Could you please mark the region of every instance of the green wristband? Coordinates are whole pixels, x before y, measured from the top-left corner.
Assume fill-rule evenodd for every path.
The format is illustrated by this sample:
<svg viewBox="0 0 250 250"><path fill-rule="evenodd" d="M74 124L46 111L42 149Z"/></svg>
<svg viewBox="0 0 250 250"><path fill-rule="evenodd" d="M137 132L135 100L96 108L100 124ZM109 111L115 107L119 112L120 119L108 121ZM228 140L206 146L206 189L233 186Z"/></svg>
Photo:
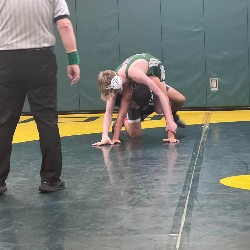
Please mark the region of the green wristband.
<svg viewBox="0 0 250 250"><path fill-rule="evenodd" d="M80 64L80 60L79 55L77 51L73 51L75 52L67 53L68 61L69 65L78 64L78 65Z"/></svg>

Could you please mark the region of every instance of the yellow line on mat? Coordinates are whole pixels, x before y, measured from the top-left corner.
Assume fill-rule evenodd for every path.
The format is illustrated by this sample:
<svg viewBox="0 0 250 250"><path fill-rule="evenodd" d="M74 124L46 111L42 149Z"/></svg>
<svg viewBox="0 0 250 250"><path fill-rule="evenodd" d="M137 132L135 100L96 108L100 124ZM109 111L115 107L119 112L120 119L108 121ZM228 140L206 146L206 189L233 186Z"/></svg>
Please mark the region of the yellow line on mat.
<svg viewBox="0 0 250 250"><path fill-rule="evenodd" d="M104 114L68 114L66 115L59 115L59 125L60 133L61 137L89 134L96 133L102 133L102 128L103 118ZM233 122L244 121L250 121L250 110L241 110L239 111L209 111L209 116L208 115L208 111L182 111L178 112L178 113L187 125L204 124L204 121L209 117L209 123ZM32 116L21 116L20 121L17 127L14 137L14 143L26 142L31 141L38 140L39 137L34 120L32 120ZM146 118L142 125L143 128L165 127L165 121L163 115L159 120L153 118L158 114L154 113ZM113 116L116 117L116 114Z"/></svg>

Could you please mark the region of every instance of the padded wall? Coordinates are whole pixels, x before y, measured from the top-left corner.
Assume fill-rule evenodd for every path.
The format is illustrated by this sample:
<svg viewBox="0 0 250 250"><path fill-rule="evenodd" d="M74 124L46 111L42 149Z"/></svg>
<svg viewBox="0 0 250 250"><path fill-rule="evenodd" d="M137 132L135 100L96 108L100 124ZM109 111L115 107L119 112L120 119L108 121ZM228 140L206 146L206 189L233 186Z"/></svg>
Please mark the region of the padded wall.
<svg viewBox="0 0 250 250"><path fill-rule="evenodd" d="M160 2L160 0L144 0L142 5L142 0L129 0L123 1L118 1L119 21L119 31L120 53L120 57L121 61L130 56L137 53L141 53L145 52L150 53L162 60L162 52L161 29Z"/></svg>
<svg viewBox="0 0 250 250"><path fill-rule="evenodd" d="M98 90L97 79L97 75L102 70L109 69L113 69L120 63L119 54L118 20L118 13L117 0L77 0L76 3L77 27L77 35L79 51L81 59L81 80L79 85L80 91L80 110L96 110L105 109L105 103L100 100L100 94Z"/></svg>
<svg viewBox="0 0 250 250"><path fill-rule="evenodd" d="M59 37L55 49L58 62L58 111L96 111L105 109L105 103L100 100L100 95L97 84L97 76L100 70L114 69L127 57L135 53L148 52L162 59L166 67L167 83L183 93L187 99L185 107L209 107L250 106L249 63L250 59L249 50L250 43L249 36L249 14L250 0L188 0L143 0L114 0L67 0L71 13L71 19L75 29L81 61L81 79L78 86L71 87L66 74L67 59ZM211 93L209 80L213 77L219 78L219 90ZM29 111L28 103L25 103L24 111Z"/></svg>
<svg viewBox="0 0 250 250"><path fill-rule="evenodd" d="M167 1L162 1L161 11L162 23L163 59L163 61L166 66L166 78L169 85L175 88L186 96L186 107L201 107L206 106L206 88L204 84L205 74L204 32L203 17L203 1L197 0L169 0Z"/></svg>
<svg viewBox="0 0 250 250"><path fill-rule="evenodd" d="M237 1L233 0L212 0L208 1L204 1L205 39L206 67L206 86L208 90L206 107L221 106L249 106L249 76L248 67L249 69L248 52L248 0L241 0ZM219 90L216 92L210 92L209 81L210 77L215 77L219 79Z"/></svg>
<svg viewBox="0 0 250 250"><path fill-rule="evenodd" d="M93 25L97 31L103 30L116 39L112 40L107 38L98 41L98 33L96 41L88 39L89 43L82 43L85 39L83 31L93 24L93 20L89 16L97 5L102 5L101 1L94 0L92 4L88 1L80 2L77 9L84 12L84 8L89 10L88 14L78 15L77 22L81 22L81 30L77 32L83 37L78 41L81 51L85 51L87 46L87 53L94 54L90 49L92 45L96 47L102 56L104 49L117 60L108 59L102 62L96 61L97 70L92 69L89 75L81 81L81 85L86 86L85 79L93 79L91 72L98 74L99 70L108 68L113 69L123 60L134 53L149 52L163 60L167 71L167 82L185 95L187 99L185 107L209 107L249 106L249 98L248 47L248 0L241 0L237 3L232 0L218 0L203 1L197 0L166 0L144 0L143 5L140 0L128 0L106 1L100 15L99 10L95 10L96 18ZM80 98L81 102L80 110L98 110L104 108L102 102L95 100L95 96L100 97L98 92L91 84L81 90ZM216 93L210 91L210 77L219 77L219 89ZM113 12L115 17L105 16L107 4ZM108 29L113 26L113 30Z"/></svg>
<svg viewBox="0 0 250 250"><path fill-rule="evenodd" d="M70 81L67 76L66 68L68 62L64 47L63 46L61 40L57 31L56 30L57 42L54 50L57 57L58 71L58 103L58 110L65 111L72 111L79 110L79 104L80 98L79 89L79 85L71 86ZM73 24L75 33L77 33L76 20L76 10L75 1L69 0L71 1L67 1L69 8L70 12L70 16L72 23Z"/></svg>

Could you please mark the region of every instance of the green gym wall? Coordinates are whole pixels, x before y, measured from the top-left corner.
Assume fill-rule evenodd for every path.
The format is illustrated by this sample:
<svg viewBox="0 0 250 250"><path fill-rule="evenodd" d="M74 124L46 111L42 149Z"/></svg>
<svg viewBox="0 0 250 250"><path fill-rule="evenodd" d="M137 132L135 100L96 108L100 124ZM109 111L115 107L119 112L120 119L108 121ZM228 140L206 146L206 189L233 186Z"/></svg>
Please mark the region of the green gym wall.
<svg viewBox="0 0 250 250"><path fill-rule="evenodd" d="M77 38L78 48L81 60L81 79L78 85L71 87L66 74L67 58L59 37L55 48L58 64L58 111L65 112L73 111L80 112L92 112L105 110L105 103L101 101L97 85L97 76L100 70L114 69L127 57L136 53L148 52L161 59L166 67L166 82L175 88L186 96L185 108L195 109L200 108L211 108L250 107L249 56L249 14L250 0L125 0L68 0L72 20ZM210 78L218 78L218 91L210 91ZM26 101L23 111L29 111L29 107Z"/></svg>

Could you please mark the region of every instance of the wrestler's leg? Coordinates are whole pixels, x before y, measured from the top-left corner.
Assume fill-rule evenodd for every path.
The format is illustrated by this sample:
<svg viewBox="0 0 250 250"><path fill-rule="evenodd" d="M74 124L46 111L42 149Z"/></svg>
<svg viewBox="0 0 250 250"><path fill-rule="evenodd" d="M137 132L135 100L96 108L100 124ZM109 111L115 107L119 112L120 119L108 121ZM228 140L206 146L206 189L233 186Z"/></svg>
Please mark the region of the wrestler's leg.
<svg viewBox="0 0 250 250"><path fill-rule="evenodd" d="M130 108L128 111L127 117L128 118L124 120L124 124L127 134L132 138L137 138L141 137L142 132L141 123L141 119L139 110L137 109Z"/></svg>
<svg viewBox="0 0 250 250"><path fill-rule="evenodd" d="M160 88L165 95L169 98L168 95L165 82L161 82L159 78L154 76L150 76L150 79L154 81L156 85ZM154 109L157 114L162 114L163 112L163 111L159 97L153 94L154 98L153 96ZM171 107L171 102L170 105Z"/></svg>
<svg viewBox="0 0 250 250"><path fill-rule="evenodd" d="M181 120L177 114L177 111L182 107L185 102L185 97L179 92L173 88L165 84L165 82L160 82L159 78L155 77L150 77L165 94L169 99L170 104L174 120L176 124L180 127L185 128L186 126L186 124ZM161 114L163 113L163 111L161 106L160 99L156 96L154 94L154 108L156 113Z"/></svg>
<svg viewBox="0 0 250 250"><path fill-rule="evenodd" d="M180 110L180 108L184 105L185 101L185 98L182 94L172 87L169 87L167 92L171 105L172 112L176 112L176 111Z"/></svg>

